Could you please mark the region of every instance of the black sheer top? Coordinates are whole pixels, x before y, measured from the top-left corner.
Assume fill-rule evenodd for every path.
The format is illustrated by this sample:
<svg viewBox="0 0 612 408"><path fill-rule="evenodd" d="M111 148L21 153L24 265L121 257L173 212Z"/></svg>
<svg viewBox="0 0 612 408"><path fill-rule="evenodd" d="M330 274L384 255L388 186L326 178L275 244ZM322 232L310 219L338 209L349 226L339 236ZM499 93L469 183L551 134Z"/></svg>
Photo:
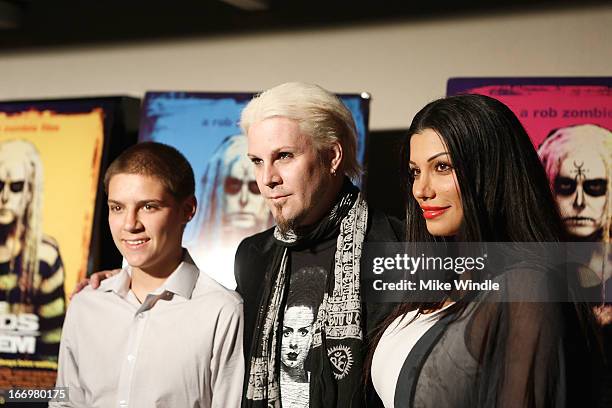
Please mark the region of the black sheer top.
<svg viewBox="0 0 612 408"><path fill-rule="evenodd" d="M601 373L597 358L595 338L587 336L589 323L581 321L580 305L570 302L558 302L559 291L566 289L545 273L518 267L494 279L503 283L499 292L481 292L469 303L451 308L420 338L404 362L396 387L394 401L395 407L435 408L442 407L591 407L597 391ZM521 298L534 298L538 302L508 301L511 293L521 293Z"/></svg>

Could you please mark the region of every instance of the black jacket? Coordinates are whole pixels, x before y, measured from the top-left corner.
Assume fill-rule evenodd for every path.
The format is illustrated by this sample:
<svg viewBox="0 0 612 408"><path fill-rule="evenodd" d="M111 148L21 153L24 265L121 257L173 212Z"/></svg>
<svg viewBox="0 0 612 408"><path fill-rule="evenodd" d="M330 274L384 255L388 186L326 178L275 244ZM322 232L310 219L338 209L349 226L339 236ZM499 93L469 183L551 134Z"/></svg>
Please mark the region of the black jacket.
<svg viewBox="0 0 612 408"><path fill-rule="evenodd" d="M242 296L244 303L244 345L245 361L248 367L250 357L252 341L267 269L271 263L274 249L273 227L263 232L244 239L238 247L235 258L234 269L237 286L236 290ZM369 214L365 242L392 242L403 241L405 234L404 223L377 210L370 209ZM363 304L363 322L365 322L364 333L370 334L391 310L394 304Z"/></svg>

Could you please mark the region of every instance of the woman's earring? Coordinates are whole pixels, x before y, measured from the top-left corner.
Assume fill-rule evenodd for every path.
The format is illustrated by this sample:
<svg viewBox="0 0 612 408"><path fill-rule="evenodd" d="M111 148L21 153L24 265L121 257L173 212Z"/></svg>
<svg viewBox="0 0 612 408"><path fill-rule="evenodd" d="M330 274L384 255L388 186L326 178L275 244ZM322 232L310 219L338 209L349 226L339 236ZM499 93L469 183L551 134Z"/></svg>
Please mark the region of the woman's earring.
<svg viewBox="0 0 612 408"><path fill-rule="evenodd" d="M334 168L332 168L331 171L332 176L335 176L336 174L336 169Z"/></svg>

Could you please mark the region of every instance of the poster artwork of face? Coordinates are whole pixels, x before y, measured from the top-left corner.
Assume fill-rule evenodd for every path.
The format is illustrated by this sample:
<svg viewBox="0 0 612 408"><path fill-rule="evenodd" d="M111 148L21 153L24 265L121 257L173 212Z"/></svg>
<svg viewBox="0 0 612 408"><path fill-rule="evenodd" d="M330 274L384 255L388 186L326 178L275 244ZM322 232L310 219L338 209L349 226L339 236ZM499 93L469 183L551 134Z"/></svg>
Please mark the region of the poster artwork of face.
<svg viewBox="0 0 612 408"><path fill-rule="evenodd" d="M611 236L612 207L612 132L601 126L586 124L566 127L553 131L541 145L538 152L546 171L562 217L571 241L600 242L604 245L592 247L584 260L584 267L579 270L581 285L597 295L592 300L609 303L611 283L610 262L612 255L608 250ZM594 308L596 317L602 326L612 324L612 307L602 305Z"/></svg>
<svg viewBox="0 0 612 408"><path fill-rule="evenodd" d="M612 146L612 132L602 127L588 124L562 128L553 132L540 147L539 152L551 183L564 222L569 233L577 238L593 241L601 241L604 235L609 234L610 222L610 194Z"/></svg>
<svg viewBox="0 0 612 408"><path fill-rule="evenodd" d="M242 135L233 135L225 142L227 146L223 155L223 162L227 171L223 181L224 200L222 220L223 229L230 234L234 231L240 231L241 235L245 233L252 234L268 227L270 223L270 213L260 192L254 177L252 165L247 155L246 137Z"/></svg>
<svg viewBox="0 0 612 408"><path fill-rule="evenodd" d="M64 312L63 269L58 247L54 239L42 233L42 214L43 168L40 155L33 144L25 140L7 140L0 143L0 290L0 313L2 317L3 331L12 333L10 337L3 337L0 343L0 353L33 357L56 356L60 330ZM56 280L55 284L49 283L48 275ZM56 321L59 325L50 325L49 321ZM50 265L58 265L55 269ZM50 308L51 303L56 307Z"/></svg>
<svg viewBox="0 0 612 408"><path fill-rule="evenodd" d="M33 174L33 166L28 166L28 163L18 156L13 155L6 149L0 149L0 224L6 226L15 224L17 220L22 220L28 204L31 202L32 196L30 185Z"/></svg>
<svg viewBox="0 0 612 408"><path fill-rule="evenodd" d="M20 309L31 311L31 297L35 289L35 283L39 281L37 274L38 260L42 237L41 224L41 196L43 179L42 174L42 163L39 154L33 144L23 140L11 140L0 143L0 263L9 265L9 274L4 279L1 286L7 291L6 300L13 306L7 307L17 312L15 302L22 303ZM12 277L19 281L9 282Z"/></svg>

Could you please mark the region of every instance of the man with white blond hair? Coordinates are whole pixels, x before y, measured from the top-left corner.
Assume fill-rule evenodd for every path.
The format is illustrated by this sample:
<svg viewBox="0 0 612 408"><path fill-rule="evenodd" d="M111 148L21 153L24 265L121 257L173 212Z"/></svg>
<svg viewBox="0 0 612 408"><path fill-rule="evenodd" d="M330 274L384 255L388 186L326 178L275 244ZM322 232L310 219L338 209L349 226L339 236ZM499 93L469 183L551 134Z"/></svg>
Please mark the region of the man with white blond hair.
<svg viewBox="0 0 612 408"><path fill-rule="evenodd" d="M369 208L358 189L350 180L360 175L355 124L350 112L337 97L319 86L301 83L286 83L270 89L253 98L242 112L241 127L248 140L248 155L254 166L257 184L276 222L276 227L245 239L237 250L235 264L236 289L244 298L246 373L243 407L357 407L366 405L362 374L367 333L378 324L384 313L371 305L363 303L360 284L360 257L363 243L367 241L398 241L403 235L401 223ZM293 277L315 270L324 276L325 283L317 293L311 292L309 303L319 307L293 307L289 313L286 302L301 288ZM282 349L282 364L288 367L297 366L304 372L299 377L300 384L295 384L296 376L283 375L287 370L279 370ZM292 392L305 386L308 394Z"/></svg>

